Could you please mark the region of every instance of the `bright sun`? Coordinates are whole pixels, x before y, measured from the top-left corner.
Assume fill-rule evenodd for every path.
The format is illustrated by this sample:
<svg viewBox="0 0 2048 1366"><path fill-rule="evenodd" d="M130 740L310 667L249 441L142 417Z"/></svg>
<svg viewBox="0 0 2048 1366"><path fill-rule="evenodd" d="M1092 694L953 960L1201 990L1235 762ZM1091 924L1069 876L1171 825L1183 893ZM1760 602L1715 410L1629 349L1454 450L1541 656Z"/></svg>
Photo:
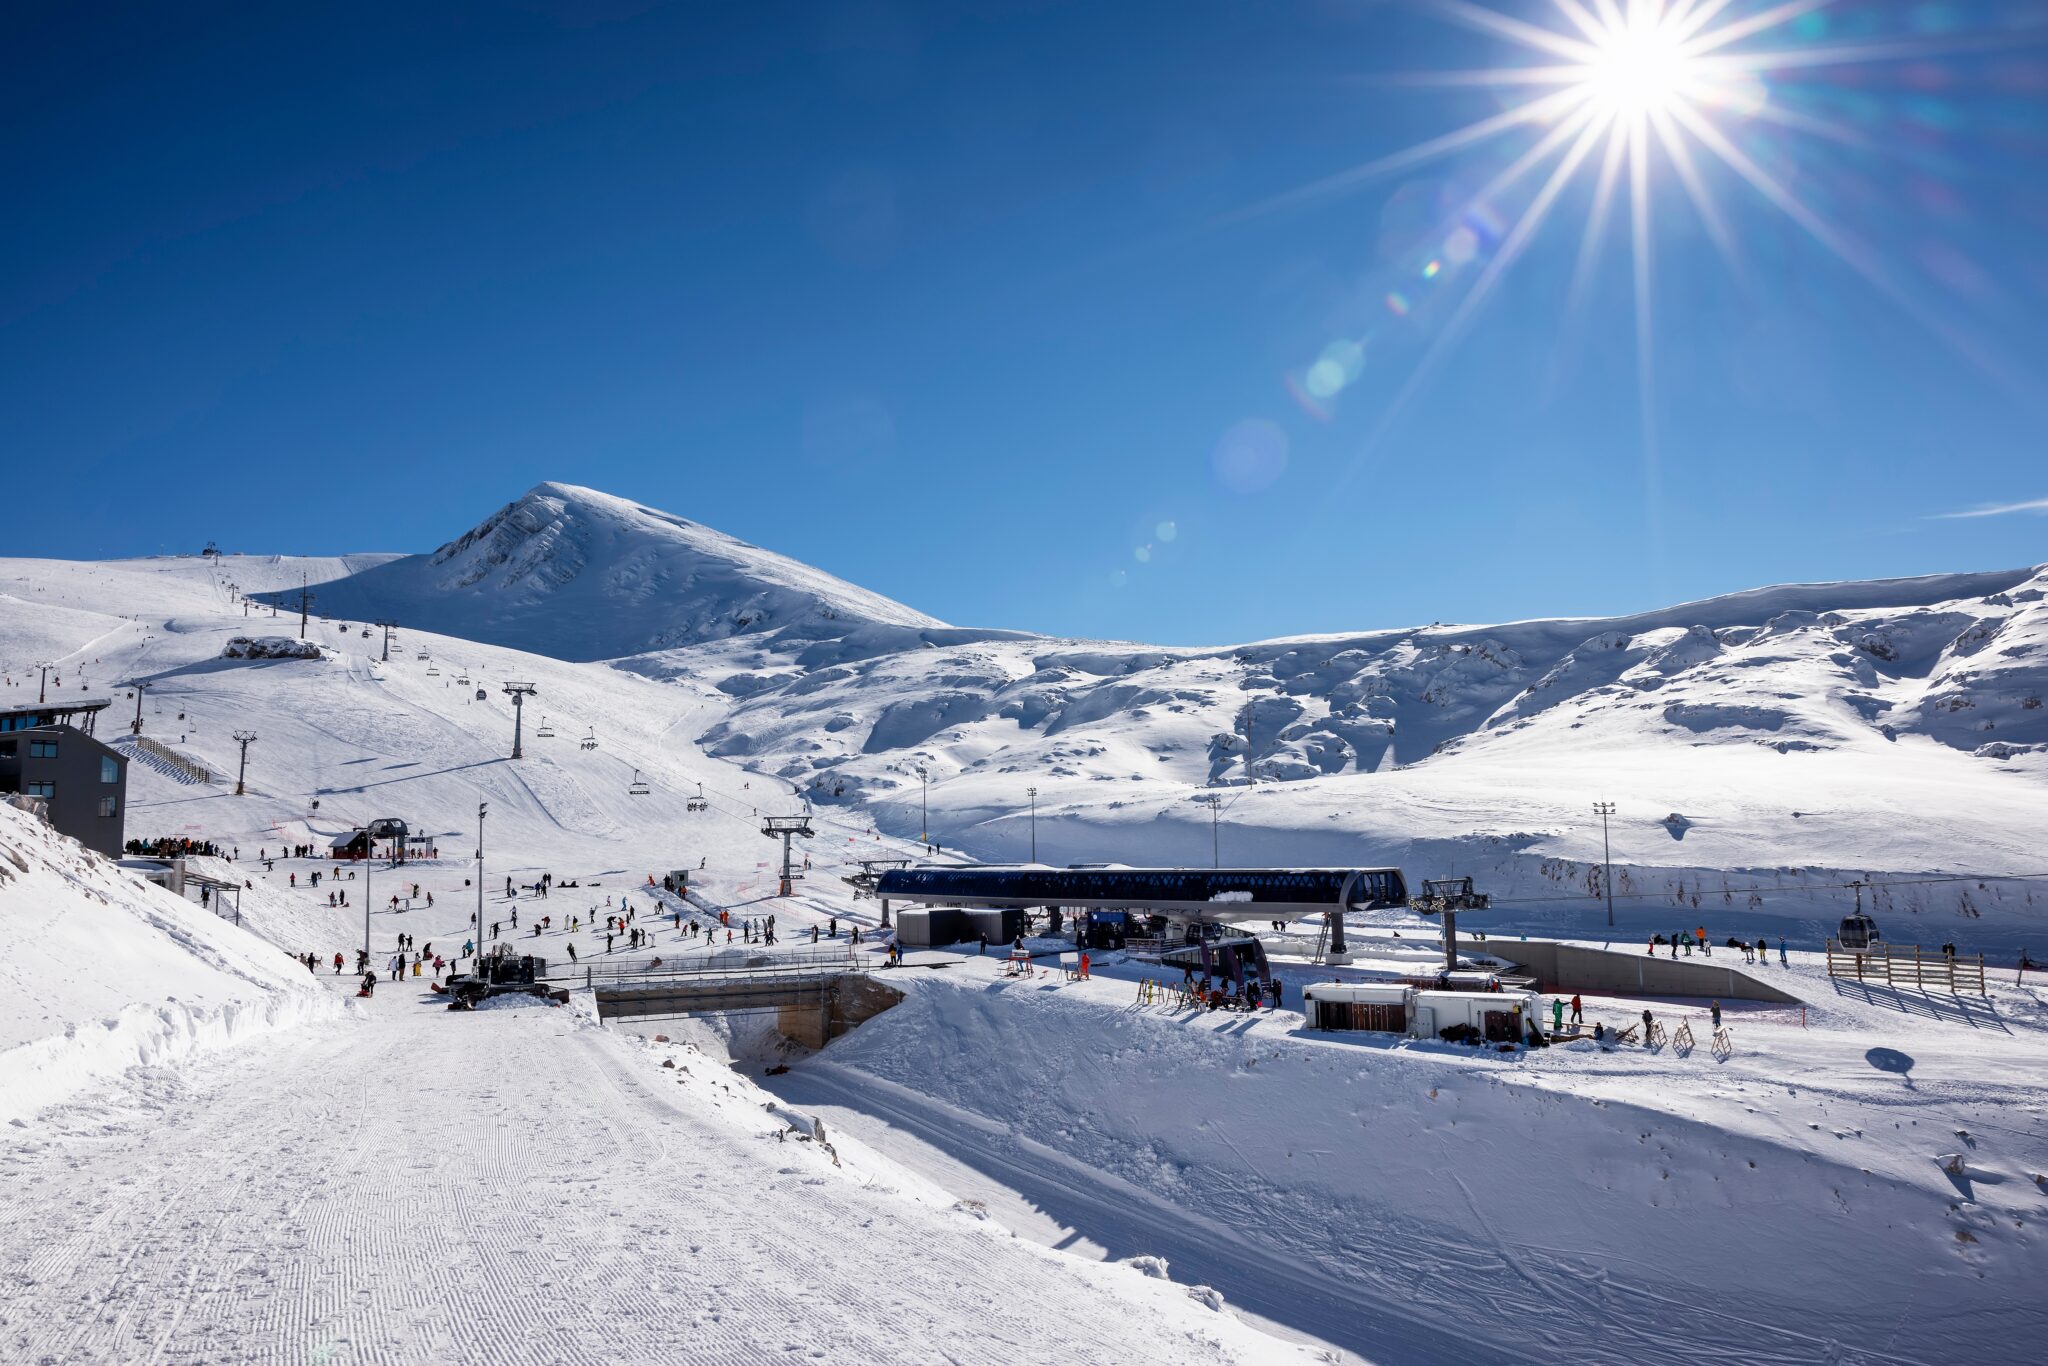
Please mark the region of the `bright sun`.
<svg viewBox="0 0 2048 1366"><path fill-rule="evenodd" d="M1276 198L1266 207L1279 207L1507 140L1523 144L1515 154L1473 160L1492 172L1463 193L1464 204L1421 262L1417 279L1386 294L1388 312L1406 319L1423 289L1455 299L1437 313L1424 357L1383 412L1374 441L1463 333L1554 212L1587 203L1566 304L1565 332L1572 332L1606 250L1610 219L1625 222L1633 294L1638 387L1646 462L1654 465L1655 435L1649 416L1653 373L1653 217L1671 208L1653 181L1666 175L1678 182L1712 244L1739 271L1738 244L1722 201L1738 181L1747 186L1925 327L1982 365L1982 350L1901 285L1863 243L1802 198L1782 170L1753 156L1744 127L1761 128L1781 165L1798 144L1864 145L1861 132L1835 115L1774 96L1773 83L1801 70L1923 60L1945 45L1927 37L1828 41L1825 11L1842 0L1512 0L1428 0L1412 0L1443 18L1509 43L1516 53L1498 64L1457 70L1401 72L1399 84L1495 89L1503 106L1481 118ZM1302 376L1301 391L1314 404L1328 400L1363 370L1357 337L1335 340ZM1566 196L1566 188L1582 176L1593 182L1589 202Z"/></svg>
<svg viewBox="0 0 2048 1366"><path fill-rule="evenodd" d="M1684 45L1668 25L1639 21L1607 30L1593 44L1597 53L1584 67L1583 87L1592 102L1611 116L1626 118L1667 112L1673 104L1686 99L1691 82L1700 74Z"/></svg>

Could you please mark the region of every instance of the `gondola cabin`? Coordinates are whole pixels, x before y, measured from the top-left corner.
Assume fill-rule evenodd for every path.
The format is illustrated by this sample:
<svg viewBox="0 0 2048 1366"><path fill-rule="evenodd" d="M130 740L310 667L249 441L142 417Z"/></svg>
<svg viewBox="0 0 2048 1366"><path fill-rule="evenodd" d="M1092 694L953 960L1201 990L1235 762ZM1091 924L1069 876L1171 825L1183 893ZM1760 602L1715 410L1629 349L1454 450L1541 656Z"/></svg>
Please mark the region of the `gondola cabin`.
<svg viewBox="0 0 2048 1366"><path fill-rule="evenodd" d="M1838 939L1842 948L1856 952L1867 951L1882 938L1875 921L1870 916L1859 913L1846 917L1841 921L1838 932Z"/></svg>

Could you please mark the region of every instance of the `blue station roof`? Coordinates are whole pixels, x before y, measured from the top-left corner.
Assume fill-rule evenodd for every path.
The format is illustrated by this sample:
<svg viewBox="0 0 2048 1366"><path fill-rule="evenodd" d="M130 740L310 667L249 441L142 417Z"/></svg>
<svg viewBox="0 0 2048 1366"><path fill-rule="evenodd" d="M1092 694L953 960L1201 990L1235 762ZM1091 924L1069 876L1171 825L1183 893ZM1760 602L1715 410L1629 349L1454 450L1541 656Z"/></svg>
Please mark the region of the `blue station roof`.
<svg viewBox="0 0 2048 1366"><path fill-rule="evenodd" d="M1343 895L1350 911L1405 905L1408 893L1400 870L1389 868L1247 868L1225 869L1164 868L926 867L890 870L881 875L875 892L878 898L925 904L964 906L1058 906L1074 908L1123 908L1225 917L1320 913L1334 909Z"/></svg>

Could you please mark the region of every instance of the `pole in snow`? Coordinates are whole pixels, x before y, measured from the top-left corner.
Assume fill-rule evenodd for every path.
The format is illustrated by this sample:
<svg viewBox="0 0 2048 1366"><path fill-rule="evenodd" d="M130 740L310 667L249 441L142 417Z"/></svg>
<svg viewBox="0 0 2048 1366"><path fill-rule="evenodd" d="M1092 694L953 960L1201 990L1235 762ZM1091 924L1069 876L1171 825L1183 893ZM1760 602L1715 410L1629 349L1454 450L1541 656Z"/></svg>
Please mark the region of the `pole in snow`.
<svg viewBox="0 0 2048 1366"><path fill-rule="evenodd" d="M1027 787L1027 792L1030 799L1031 813L1030 825L1031 837L1030 847L1031 851L1030 856L1033 863L1037 862L1035 834L1035 800L1038 788L1034 785Z"/></svg>
<svg viewBox="0 0 2048 1366"><path fill-rule="evenodd" d="M523 702L526 697L534 695L538 691L533 683L508 681L503 684L502 691L512 698L515 709L515 738L511 758L515 760L523 758L522 738L523 734Z"/></svg>
<svg viewBox="0 0 2048 1366"><path fill-rule="evenodd" d="M483 940L481 926L483 902L484 865L483 860L484 838L484 822L489 803L480 800L478 810L478 823L479 831L476 860L477 864L476 885L476 911L474 931L472 938L479 966L483 950Z"/></svg>
<svg viewBox="0 0 2048 1366"><path fill-rule="evenodd" d="M925 766L919 765L916 770L921 782L921 842L930 844L929 831L928 796L929 775Z"/></svg>
<svg viewBox="0 0 2048 1366"><path fill-rule="evenodd" d="M244 795L248 746L259 737L252 731L237 730L232 733L233 739L240 745L240 757L235 795Z"/></svg>
<svg viewBox="0 0 2048 1366"><path fill-rule="evenodd" d="M1603 886L1606 901L1608 926L1612 928L1615 923L1614 917L1611 860L1611 847L1609 842L1608 825L1609 818L1616 812L1615 804L1608 801L1596 801L1593 811L1601 817L1603 825Z"/></svg>

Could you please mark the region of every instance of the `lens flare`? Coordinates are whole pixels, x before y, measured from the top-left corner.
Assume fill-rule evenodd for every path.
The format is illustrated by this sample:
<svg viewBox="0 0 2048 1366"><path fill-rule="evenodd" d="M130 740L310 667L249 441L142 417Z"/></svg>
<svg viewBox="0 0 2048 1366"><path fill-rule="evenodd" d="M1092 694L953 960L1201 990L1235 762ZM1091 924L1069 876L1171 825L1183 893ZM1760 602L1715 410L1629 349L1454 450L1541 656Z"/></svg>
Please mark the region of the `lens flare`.
<svg viewBox="0 0 2048 1366"><path fill-rule="evenodd" d="M1519 49L1516 60L1468 70L1391 73L1389 83L1502 91L1501 105L1485 117L1240 211L1238 218L1312 202L1370 181L1471 154L1505 140L1517 145L1512 158L1467 192L1445 222L1449 234L1418 269L1431 290L1427 349L1383 410L1366 449L1376 446L1560 206L1588 205L1560 332L1573 337L1609 236L1609 220L1618 220L1630 268L1637 396L1648 499L1655 505L1658 455L1652 408L1656 215L1671 211L1658 182L1673 181L1733 273L1747 275L1723 198L1746 191L1789 221L1935 338L1995 378L2014 384L2012 367L1915 290L1884 256L1801 194L1803 162L1834 147L1881 154L1887 149L1863 128L1879 101L1863 69L1889 63L1918 95L1898 108L1904 123L1939 135L1958 118L1945 98L1926 93L1946 84L1914 79L1939 53L2003 52L2020 40L2010 33L1965 33L1960 21L1930 29L1931 5L1912 9L1900 37L1884 37L1861 10L1854 26L1829 22L1832 0L1528 0L1517 14L1478 0L1416 0L1433 14ZM1831 106L1787 98L1782 85L1804 72L1826 73L1838 96ZM1412 281L1381 297L1387 315L1407 320L1425 296ZM1337 372L1319 359L1304 375L1297 398L1327 398ZM1971 292L1971 271L1927 268L1956 295ZM1590 197L1564 193L1582 176L1592 183Z"/></svg>

